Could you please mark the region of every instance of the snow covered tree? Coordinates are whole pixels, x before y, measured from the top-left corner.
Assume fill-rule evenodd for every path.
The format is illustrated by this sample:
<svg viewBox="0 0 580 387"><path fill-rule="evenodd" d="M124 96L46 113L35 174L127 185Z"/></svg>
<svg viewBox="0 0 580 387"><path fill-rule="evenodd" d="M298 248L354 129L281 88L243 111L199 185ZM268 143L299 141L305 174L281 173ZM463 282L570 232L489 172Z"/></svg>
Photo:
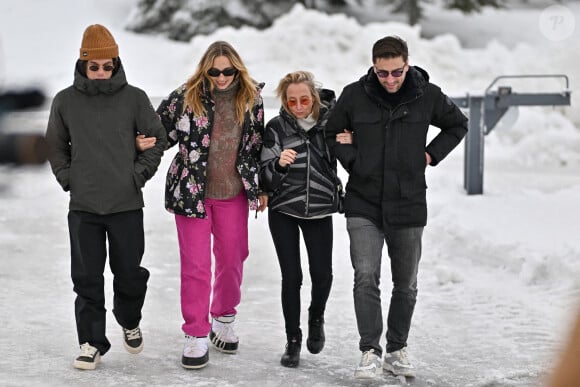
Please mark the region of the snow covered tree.
<svg viewBox="0 0 580 387"><path fill-rule="evenodd" d="M387 2L394 2L394 12L406 13L408 18L408 22L411 26L417 24L423 16L423 10L421 3L429 1L430 0L387 0ZM489 6L498 8L502 6L502 0L444 0L443 2L445 7L449 9L457 9L465 13L479 12L483 6Z"/></svg>
<svg viewBox="0 0 580 387"><path fill-rule="evenodd" d="M172 39L182 41L189 41L195 34L207 34L222 26L230 26L237 28L246 25L262 29L270 26L276 18L286 12L297 3L303 4L305 8L309 8L332 12L342 12L349 13L349 8L361 6L360 0L221 0L140 0L128 20L126 25L127 29L137 32L150 33L162 33Z"/></svg>
<svg viewBox="0 0 580 387"><path fill-rule="evenodd" d="M290 8L291 4L284 7L282 11L277 3L287 3L279 0L262 1L240 0L231 1L217 0L140 0L127 23L127 28L135 32L154 33L162 33L175 40L182 41L189 41L195 34L208 34L221 27L228 25L236 28L246 25L253 26L257 28L265 28L271 25L275 17Z"/></svg>
<svg viewBox="0 0 580 387"><path fill-rule="evenodd" d="M237 28L246 25L261 29L271 26L274 20L291 9L296 4L300 3L306 8L316 9L324 12L335 13L340 12L357 17L366 13L371 15L377 6L393 6L393 11L407 14L408 22L413 25L420 21L423 16L422 2L433 2L433 0L140 0L129 17L125 27L130 30L142 33L161 33L172 39L180 41L188 41L197 34L208 34L221 27L226 26ZM464 12L471 12L480 10L484 6L500 7L503 0L438 0L440 4L448 8L459 9Z"/></svg>

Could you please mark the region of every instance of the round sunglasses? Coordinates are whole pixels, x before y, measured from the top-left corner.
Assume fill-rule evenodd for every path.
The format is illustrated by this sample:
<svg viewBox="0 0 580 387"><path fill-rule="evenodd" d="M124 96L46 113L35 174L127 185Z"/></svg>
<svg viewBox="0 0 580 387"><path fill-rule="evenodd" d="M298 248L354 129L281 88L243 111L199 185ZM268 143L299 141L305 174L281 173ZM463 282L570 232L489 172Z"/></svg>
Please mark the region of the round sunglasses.
<svg viewBox="0 0 580 387"><path fill-rule="evenodd" d="M298 102L303 106L307 106L311 104L312 103L312 99L310 97L304 96L302 97L300 97L299 100L293 99L291 99L287 100L287 103L288 107L296 107L298 103Z"/></svg>

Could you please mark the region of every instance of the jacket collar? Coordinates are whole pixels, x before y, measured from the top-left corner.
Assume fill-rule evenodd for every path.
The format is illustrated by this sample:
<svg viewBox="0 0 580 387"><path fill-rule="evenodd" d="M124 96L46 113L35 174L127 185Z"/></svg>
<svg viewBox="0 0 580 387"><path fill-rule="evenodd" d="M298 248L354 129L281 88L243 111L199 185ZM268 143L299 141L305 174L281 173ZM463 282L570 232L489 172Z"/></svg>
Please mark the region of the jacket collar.
<svg viewBox="0 0 580 387"><path fill-rule="evenodd" d="M75 67L75 71L73 85L76 89L86 94L91 95L105 94L110 95L114 94L127 85L127 81L122 64L119 57L119 64L117 69L115 69L111 78L104 80L89 80L79 69L79 62Z"/></svg>

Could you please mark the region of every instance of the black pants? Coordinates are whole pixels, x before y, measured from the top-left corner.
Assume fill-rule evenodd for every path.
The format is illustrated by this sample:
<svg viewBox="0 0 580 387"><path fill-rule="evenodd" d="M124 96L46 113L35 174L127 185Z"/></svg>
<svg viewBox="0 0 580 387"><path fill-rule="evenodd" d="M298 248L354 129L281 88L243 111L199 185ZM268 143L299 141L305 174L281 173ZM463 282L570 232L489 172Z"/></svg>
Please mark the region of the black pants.
<svg viewBox="0 0 580 387"><path fill-rule="evenodd" d="M106 319L104 280L104 271L107 253L107 238L109 247L109 265L114 276L113 283L114 296L113 313L118 323L124 328L132 329L138 326L141 319L141 311L145 297L149 272L140 265L144 251L143 211L138 210L105 215L100 215L78 211L70 211L68 217L71 248L71 275L76 295L75 306L76 322L79 344L87 342L98 349L104 355L111 347L105 333Z"/></svg>
<svg viewBox="0 0 580 387"><path fill-rule="evenodd" d="M300 291L303 277L301 268L300 251L300 229L305 243L308 256L309 268L312 286L311 291L311 301L308 314L315 317L323 316L332 284L332 253L333 237L332 216L316 219L302 219L286 215L277 211L268 210L269 226L279 261L282 277L282 307L285 320L285 329L288 338L301 334L300 325Z"/></svg>

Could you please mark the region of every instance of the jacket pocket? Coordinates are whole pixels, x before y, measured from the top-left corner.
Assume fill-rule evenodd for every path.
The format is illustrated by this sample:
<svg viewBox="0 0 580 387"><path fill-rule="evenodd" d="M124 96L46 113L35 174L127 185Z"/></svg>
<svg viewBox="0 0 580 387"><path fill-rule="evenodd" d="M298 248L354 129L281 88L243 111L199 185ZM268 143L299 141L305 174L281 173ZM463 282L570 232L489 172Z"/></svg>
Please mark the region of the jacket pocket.
<svg viewBox="0 0 580 387"><path fill-rule="evenodd" d="M420 196L424 198L426 194L427 187L426 183L425 174L415 175L400 178L400 192L402 198L414 198Z"/></svg>
<svg viewBox="0 0 580 387"><path fill-rule="evenodd" d="M380 123L382 117L379 111L374 110L372 111L359 111L353 118L353 129L355 130L361 127L366 127L364 126L370 125L374 127Z"/></svg>

